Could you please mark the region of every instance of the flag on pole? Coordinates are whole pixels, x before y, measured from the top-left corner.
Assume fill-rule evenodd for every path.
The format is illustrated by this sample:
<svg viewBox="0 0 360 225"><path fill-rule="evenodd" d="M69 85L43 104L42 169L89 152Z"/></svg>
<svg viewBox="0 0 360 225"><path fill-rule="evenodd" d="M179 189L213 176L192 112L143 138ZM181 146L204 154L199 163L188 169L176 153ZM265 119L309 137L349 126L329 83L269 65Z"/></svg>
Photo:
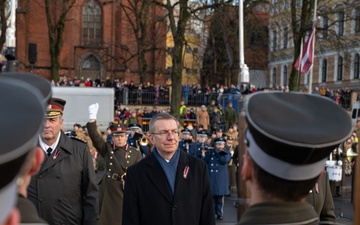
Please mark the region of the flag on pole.
<svg viewBox="0 0 360 225"><path fill-rule="evenodd" d="M294 67L297 71L298 70L301 68L301 72L306 73L309 71L313 64L314 48L315 28L316 28L317 20L315 20L313 24L312 32L311 32L309 37L307 41L305 43L302 49L302 55L301 53L295 63ZM301 66L300 64L301 62Z"/></svg>

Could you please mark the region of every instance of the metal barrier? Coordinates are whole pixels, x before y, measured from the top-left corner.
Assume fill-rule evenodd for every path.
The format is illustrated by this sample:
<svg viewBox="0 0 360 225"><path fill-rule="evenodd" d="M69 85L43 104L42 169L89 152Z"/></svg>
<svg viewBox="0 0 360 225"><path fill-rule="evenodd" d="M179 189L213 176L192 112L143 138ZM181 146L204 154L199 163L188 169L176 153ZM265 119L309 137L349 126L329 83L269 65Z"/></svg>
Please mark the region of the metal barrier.
<svg viewBox="0 0 360 225"><path fill-rule="evenodd" d="M184 119L183 122L183 126L185 127L192 126L195 130L197 127L197 123L196 119Z"/></svg>
<svg viewBox="0 0 360 225"><path fill-rule="evenodd" d="M145 117L141 118L142 131L145 133L149 131L149 123L151 119L152 118L143 118Z"/></svg>
<svg viewBox="0 0 360 225"><path fill-rule="evenodd" d="M124 88L115 91L115 98L117 104L123 104L128 105L126 104L145 105L170 105L170 95L169 90L163 90L157 91L145 89L141 90L129 90L128 88ZM182 98L184 99L185 105L194 106L209 105L212 99L219 100L219 93L196 94L190 93L188 94L182 93Z"/></svg>

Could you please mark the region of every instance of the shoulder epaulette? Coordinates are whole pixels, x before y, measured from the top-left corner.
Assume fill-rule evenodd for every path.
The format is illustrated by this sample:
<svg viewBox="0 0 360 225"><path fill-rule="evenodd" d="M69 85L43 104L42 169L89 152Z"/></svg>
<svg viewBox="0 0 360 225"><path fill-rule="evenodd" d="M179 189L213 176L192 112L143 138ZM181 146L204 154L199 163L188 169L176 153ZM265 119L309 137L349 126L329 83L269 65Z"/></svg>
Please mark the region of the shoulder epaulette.
<svg viewBox="0 0 360 225"><path fill-rule="evenodd" d="M139 151L139 149L133 146L129 145L128 144L129 147L127 148L131 148L133 150Z"/></svg>
<svg viewBox="0 0 360 225"><path fill-rule="evenodd" d="M81 141L79 142L87 143L86 140L83 139L76 136L71 136L70 138L74 140Z"/></svg>

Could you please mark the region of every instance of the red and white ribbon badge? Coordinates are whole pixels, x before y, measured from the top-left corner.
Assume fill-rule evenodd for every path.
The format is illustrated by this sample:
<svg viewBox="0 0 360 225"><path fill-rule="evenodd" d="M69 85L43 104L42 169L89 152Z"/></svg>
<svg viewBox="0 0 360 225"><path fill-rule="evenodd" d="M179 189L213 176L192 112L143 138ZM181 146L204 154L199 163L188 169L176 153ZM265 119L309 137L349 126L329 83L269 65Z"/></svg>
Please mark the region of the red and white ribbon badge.
<svg viewBox="0 0 360 225"><path fill-rule="evenodd" d="M56 150L53 156L53 160L55 160L58 156L60 153L60 151L58 150Z"/></svg>
<svg viewBox="0 0 360 225"><path fill-rule="evenodd" d="M186 166L184 169L183 174L183 176L186 180L189 170L189 166Z"/></svg>

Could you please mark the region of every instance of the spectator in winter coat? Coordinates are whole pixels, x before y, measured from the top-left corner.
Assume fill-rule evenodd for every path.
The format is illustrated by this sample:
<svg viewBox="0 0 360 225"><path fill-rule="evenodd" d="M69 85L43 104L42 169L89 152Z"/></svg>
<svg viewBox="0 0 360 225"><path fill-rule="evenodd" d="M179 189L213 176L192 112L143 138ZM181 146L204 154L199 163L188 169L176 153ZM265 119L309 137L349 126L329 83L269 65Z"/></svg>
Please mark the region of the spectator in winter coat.
<svg viewBox="0 0 360 225"><path fill-rule="evenodd" d="M202 125L204 130L208 130L208 127L210 123L210 118L205 105L202 105L200 110L197 114L197 119L196 117L198 125Z"/></svg>

